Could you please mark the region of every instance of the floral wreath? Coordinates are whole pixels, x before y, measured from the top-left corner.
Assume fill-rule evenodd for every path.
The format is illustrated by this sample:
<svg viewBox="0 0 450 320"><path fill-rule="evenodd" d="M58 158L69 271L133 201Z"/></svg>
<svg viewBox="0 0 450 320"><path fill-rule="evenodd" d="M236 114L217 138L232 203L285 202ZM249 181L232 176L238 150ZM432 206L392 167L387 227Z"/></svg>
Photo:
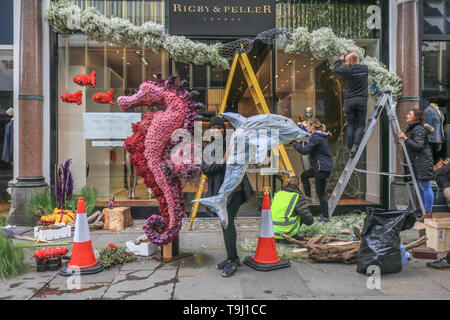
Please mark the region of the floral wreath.
<svg viewBox="0 0 450 320"><path fill-rule="evenodd" d="M47 14L47 21L53 30L65 36L78 32L82 32L90 39L98 41L105 41L121 45L152 49L157 52L164 48L174 61L187 64L202 65L209 65L218 69L230 69L230 63L228 59L220 55L222 44L218 43L210 45L190 40L182 36L166 35L163 25L150 21L138 26L124 19L116 17L109 18L99 13L97 9L90 7L83 11L76 5L72 4L67 0L51 2ZM346 54L350 52L356 52L360 58L360 63L368 66L369 72L370 93L378 96L381 92L390 91L395 98L401 97L402 81L398 75L388 70L385 65L375 58L368 56L364 56L364 50L358 46L351 40L337 37L330 28L321 28L310 32L304 27L295 28L294 33L283 33L279 38L278 44L288 53L306 53L310 51L313 57L320 60L328 60L329 67L342 54Z"/></svg>

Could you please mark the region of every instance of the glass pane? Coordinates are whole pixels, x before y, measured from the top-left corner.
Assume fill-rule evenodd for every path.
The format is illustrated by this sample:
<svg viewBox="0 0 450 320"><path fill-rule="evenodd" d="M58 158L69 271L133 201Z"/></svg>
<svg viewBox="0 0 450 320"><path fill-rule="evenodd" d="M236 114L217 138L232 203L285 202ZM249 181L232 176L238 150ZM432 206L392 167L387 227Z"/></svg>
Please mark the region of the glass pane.
<svg viewBox="0 0 450 320"><path fill-rule="evenodd" d="M422 49L422 96L421 107L426 108L430 102L436 103L445 117L444 125L448 124L450 108L450 42L423 42ZM447 151L443 150L444 154Z"/></svg>
<svg viewBox="0 0 450 320"><path fill-rule="evenodd" d="M168 56L165 52L155 53L151 50L143 50L139 48L126 48L107 43L88 41L83 35L73 35L66 39L59 37L58 63L59 94L82 92L82 101L80 105L66 103L58 99L58 117L59 163L69 158L73 159L72 170L75 180L75 190L79 191L84 185L92 186L98 189L100 193L99 205L105 205L112 195L117 200L132 200L143 205L155 204L156 200L150 200L150 196L142 178L135 176L127 163L126 153L122 145L126 136L119 138L115 137L114 132L107 128L101 119L99 128L86 127L85 119L95 117L97 113L104 118L108 118L110 113L124 114L116 101L117 97L136 93L142 82L154 78L158 72L168 72ZM96 88L89 84L82 86L74 82L73 78L77 75L90 75L94 70L96 74ZM106 93L112 88L114 104L97 102L93 100L94 95L100 93ZM148 111L148 107L139 107L128 111L141 118L143 113ZM103 138L86 138L87 132L94 132L102 134ZM109 125L122 127L131 128L131 123L122 124L113 122ZM89 119L90 124L94 123Z"/></svg>
<svg viewBox="0 0 450 320"><path fill-rule="evenodd" d="M276 94L278 99L278 114L291 118L297 123L305 125L307 119L311 117L316 118L326 125L327 131L331 133L329 140L330 151L333 159L333 170L327 182L327 193L331 194L348 160L348 150L346 140L345 123L346 119L343 113L343 88L345 84L343 80L336 77L328 66L327 61L321 61L313 58L311 54L288 54L278 49L276 60ZM380 177L376 175L371 175L355 172L352 176L341 199L341 203L352 204L380 203ZM374 171L380 171L381 158L380 139L380 125L377 124L368 143L367 147L356 168ZM288 145L286 149L296 175L300 175L303 171L310 168L309 157L300 155L292 146ZM376 53L377 41L363 42L367 53ZM376 103L376 99L369 97L368 110L369 115ZM314 182L311 178L313 203L318 204L318 200L315 194Z"/></svg>
<svg viewBox="0 0 450 320"><path fill-rule="evenodd" d="M0 141L2 148L2 155L0 159L0 214L7 214L10 207L9 194L5 191L8 187L8 182L13 179L13 146L14 142L13 137L14 121L13 112L10 112L14 109L13 100L13 70L14 66L13 49L1 49L0 52Z"/></svg>

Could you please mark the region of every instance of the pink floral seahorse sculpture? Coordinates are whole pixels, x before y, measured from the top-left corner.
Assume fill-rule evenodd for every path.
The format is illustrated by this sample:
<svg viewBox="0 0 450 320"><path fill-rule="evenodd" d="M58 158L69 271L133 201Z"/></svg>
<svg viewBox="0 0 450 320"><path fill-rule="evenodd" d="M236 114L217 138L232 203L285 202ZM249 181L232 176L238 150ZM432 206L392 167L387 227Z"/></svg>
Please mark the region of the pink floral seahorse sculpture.
<svg viewBox="0 0 450 320"><path fill-rule="evenodd" d="M178 152L173 152L174 147L183 142L181 138L177 141L172 141L172 134L177 130L182 128L188 130L192 135L195 120L201 118L198 114L198 109L204 105L200 103L195 103L194 98L199 92L189 92L185 90L186 82L182 81L180 86L175 85L176 75L172 75L168 81L161 81L159 74L157 82L148 81L141 84L138 92L132 96L121 96L116 100L124 112L134 107L146 106L151 107L166 106L165 111L149 112L145 113L141 122L133 124L133 135L127 138L124 144L125 149L130 153L130 162L135 166L136 174L143 177L147 187L151 188L153 195L158 199L160 215L152 215L146 222L144 230L149 240L154 244L163 245L171 242L178 234L181 228L184 211L184 198L181 184L200 175L200 163L179 163L180 154L188 147L194 148L192 144L185 144L184 148L179 148Z"/></svg>

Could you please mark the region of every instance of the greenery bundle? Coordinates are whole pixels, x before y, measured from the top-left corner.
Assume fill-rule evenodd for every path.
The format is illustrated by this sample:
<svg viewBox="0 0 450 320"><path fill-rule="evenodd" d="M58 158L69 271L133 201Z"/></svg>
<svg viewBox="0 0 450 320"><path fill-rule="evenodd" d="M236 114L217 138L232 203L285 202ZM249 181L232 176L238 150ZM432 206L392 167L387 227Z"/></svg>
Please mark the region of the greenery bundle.
<svg viewBox="0 0 450 320"><path fill-rule="evenodd" d="M52 213L54 209L57 205L56 199L50 189L50 187L43 192L37 192L31 196L26 206L26 220L32 224L36 224L41 218L41 217Z"/></svg>
<svg viewBox="0 0 450 320"><path fill-rule="evenodd" d="M23 249L19 247L15 247L10 237L3 235L0 231L0 278L4 279L10 276L17 275L24 269L24 256Z"/></svg>
<svg viewBox="0 0 450 320"><path fill-rule="evenodd" d="M365 214L361 211L353 211L350 215L332 217L330 222L320 222L316 220L313 224L309 226L303 225L301 227L299 233L306 237L310 238L319 235L324 235L346 239L351 240L353 236L349 235L342 235L341 231L345 229L350 230L351 233L353 233L353 228L356 227L360 230L362 230L364 223L365 218Z"/></svg>
<svg viewBox="0 0 450 320"><path fill-rule="evenodd" d="M136 256L131 252L127 252L125 247L117 247L111 244L106 248L101 248L99 251L99 256L98 261L103 267L108 268L114 265L119 264L123 264L131 262L135 260Z"/></svg>
<svg viewBox="0 0 450 320"><path fill-rule="evenodd" d="M85 186L81 188L79 193L73 195L72 198L67 201L66 202L66 208L71 210L75 213L77 209L78 199L79 197L83 197L84 199L86 211L88 216L89 216L93 213L96 206L97 201L99 193L98 189L94 187L90 186Z"/></svg>
<svg viewBox="0 0 450 320"><path fill-rule="evenodd" d="M0 215L0 227L3 226L5 226L6 225L7 217L3 215Z"/></svg>

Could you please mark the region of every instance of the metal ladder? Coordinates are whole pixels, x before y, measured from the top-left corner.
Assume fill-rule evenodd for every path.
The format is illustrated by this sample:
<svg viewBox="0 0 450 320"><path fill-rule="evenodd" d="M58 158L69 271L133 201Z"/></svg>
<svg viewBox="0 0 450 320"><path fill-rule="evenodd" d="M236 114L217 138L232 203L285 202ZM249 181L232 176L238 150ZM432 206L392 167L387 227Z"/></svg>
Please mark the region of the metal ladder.
<svg viewBox="0 0 450 320"><path fill-rule="evenodd" d="M335 209L346 187L349 180L352 175L353 171L370 174L401 177L411 177L411 181L407 183L407 189L411 205L415 211L417 209L411 189L411 182L413 187L423 215L425 211L418 186L407 150L403 139L398 138L397 133L401 130L396 113L396 103L391 96L390 91L382 94L377 103L365 129L363 138L354 157L349 159L331 195L328 204L330 218L333 214ZM373 131L385 108L386 108L389 124L393 134L396 145L399 158L403 167L407 167L409 174L388 173L384 172L377 172L357 169L355 168L366 146Z"/></svg>

